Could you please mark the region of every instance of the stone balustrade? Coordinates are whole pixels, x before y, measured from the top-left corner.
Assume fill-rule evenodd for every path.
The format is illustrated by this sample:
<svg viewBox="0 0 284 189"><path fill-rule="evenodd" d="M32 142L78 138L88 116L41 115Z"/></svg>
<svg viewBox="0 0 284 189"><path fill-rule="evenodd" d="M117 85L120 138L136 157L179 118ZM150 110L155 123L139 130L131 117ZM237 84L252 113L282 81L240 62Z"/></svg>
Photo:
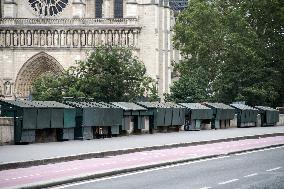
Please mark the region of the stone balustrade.
<svg viewBox="0 0 284 189"><path fill-rule="evenodd" d="M1 19L0 20L0 27L3 26L10 26L8 27L20 25L21 26L28 26L32 25L33 26L38 25L42 26L46 25L51 26L49 25L69 26L67 25L78 26L86 26L107 25L126 25L137 26L138 22L138 19L134 18L71 18L73 19L67 18L54 19L52 18L3 18Z"/></svg>
<svg viewBox="0 0 284 189"><path fill-rule="evenodd" d="M0 20L0 48L39 48L43 47L60 48L91 48L105 44L112 45L132 47L137 48L139 39L138 38L140 33L141 27L138 27L136 18L105 18L97 19L93 18L55 19L31 18L32 19L24 18L4 18Z"/></svg>

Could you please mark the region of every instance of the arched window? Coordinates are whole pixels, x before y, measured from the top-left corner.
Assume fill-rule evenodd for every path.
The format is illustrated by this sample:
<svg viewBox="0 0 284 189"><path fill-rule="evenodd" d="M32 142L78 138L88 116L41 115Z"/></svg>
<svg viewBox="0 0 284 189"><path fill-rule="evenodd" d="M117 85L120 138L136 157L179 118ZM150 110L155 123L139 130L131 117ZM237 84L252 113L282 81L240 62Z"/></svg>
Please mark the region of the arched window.
<svg viewBox="0 0 284 189"><path fill-rule="evenodd" d="M123 0L114 0L114 18L123 18Z"/></svg>
<svg viewBox="0 0 284 189"><path fill-rule="evenodd" d="M102 18L102 6L103 0L95 0L95 17L98 18Z"/></svg>

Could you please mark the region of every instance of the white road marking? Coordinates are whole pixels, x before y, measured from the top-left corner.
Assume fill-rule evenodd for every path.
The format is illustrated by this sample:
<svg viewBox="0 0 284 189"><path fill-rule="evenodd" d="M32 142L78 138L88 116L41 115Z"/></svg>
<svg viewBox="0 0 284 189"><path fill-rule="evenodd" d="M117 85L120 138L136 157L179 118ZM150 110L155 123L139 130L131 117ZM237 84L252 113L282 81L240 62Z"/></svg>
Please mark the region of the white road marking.
<svg viewBox="0 0 284 189"><path fill-rule="evenodd" d="M266 151L277 149L284 148L284 146L280 146L278 147L268 148L266 149L254 150L246 152L242 152L242 153L235 154L236 156L249 154L252 153Z"/></svg>
<svg viewBox="0 0 284 189"><path fill-rule="evenodd" d="M257 173L253 173L245 176L243 177L246 178L256 176L259 174Z"/></svg>
<svg viewBox="0 0 284 189"><path fill-rule="evenodd" d="M98 179L90 180L76 183L68 184L62 186L56 187L52 187L55 189L61 189L73 186L76 186L84 184L92 183L97 182L114 179L128 176L135 175L139 174L144 173L161 170L180 166L193 164L203 162L214 160L227 158L231 156L219 156L221 157L217 157L208 159L199 160L190 162L188 162L172 165L170 165L162 167L155 168L144 170L139 171L130 173L122 174L123 175L118 175L107 177L102 178Z"/></svg>
<svg viewBox="0 0 284 189"><path fill-rule="evenodd" d="M20 179L29 177L38 176L41 174L37 173L35 174L27 175L16 177L3 179L6 181Z"/></svg>
<svg viewBox="0 0 284 189"><path fill-rule="evenodd" d="M211 189L213 187L201 187L203 188L199 188L202 189Z"/></svg>
<svg viewBox="0 0 284 189"><path fill-rule="evenodd" d="M218 183L220 185L222 185L234 182L238 181L240 179L232 179L230 180Z"/></svg>
<svg viewBox="0 0 284 189"><path fill-rule="evenodd" d="M117 175L109 177L105 177L100 179L97 179L86 181L76 183L68 184L62 186L56 187L53 188L56 189L61 189L73 186L77 186L79 185L97 182L119 178L128 176L133 175L149 172L161 170L170 168L175 167L186 165L203 162L219 159L227 158L231 156L221 156L219 157L213 158L200 160L191 162L187 162L178 164L161 167L144 170L131 173L121 174L123 175ZM242 155L256 152L267 151L277 149L284 148L284 146L279 146L281 147L276 147L265 149L252 151L243 153L235 154L236 155ZM230 180L230 182L234 182L238 180L238 179ZM234 146L239 146L237 145L231 145ZM195 150L198 151L200 150ZM145 155L147 154L146 152ZM228 182L227 180L226 182Z"/></svg>
<svg viewBox="0 0 284 189"><path fill-rule="evenodd" d="M274 171L282 168L283 167L277 167L275 168L274 168L266 170L268 172Z"/></svg>

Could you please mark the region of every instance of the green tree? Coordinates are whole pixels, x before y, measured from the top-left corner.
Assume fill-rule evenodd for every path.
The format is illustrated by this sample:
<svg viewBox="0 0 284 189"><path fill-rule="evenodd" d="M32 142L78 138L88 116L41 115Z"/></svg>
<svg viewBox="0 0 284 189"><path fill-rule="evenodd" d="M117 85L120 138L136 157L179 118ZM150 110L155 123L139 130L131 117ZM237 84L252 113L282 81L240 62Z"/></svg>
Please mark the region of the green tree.
<svg viewBox="0 0 284 189"><path fill-rule="evenodd" d="M214 100L228 103L238 100L244 100L253 105L258 104L262 104L275 105L283 103L283 65L283 30L283 1L277 0L251 1L236 0L191 0L187 9L180 14L177 19L177 23L174 29L175 33L174 41L175 47L181 51L185 59L175 67L181 75L181 79L174 83L170 97L177 100L196 101L195 99ZM185 95L181 99L177 97L180 91L184 91L183 87L189 85L192 92ZM199 70L203 70L203 74L196 74ZM196 97L197 92L202 96ZM203 88L202 93L198 91Z"/></svg>
<svg viewBox="0 0 284 189"><path fill-rule="evenodd" d="M169 100L189 102L207 101L211 100L213 96L212 85L219 73L219 67L222 62L221 56L223 56L222 51L224 47L224 31L221 24L222 20L222 14L208 1L191 0L189 4L188 8L179 14L174 30L175 31L174 42L175 47L180 50L184 60L175 65L176 71L180 73L181 77L178 81L175 82L171 88L171 93L167 99Z"/></svg>
<svg viewBox="0 0 284 189"><path fill-rule="evenodd" d="M156 97L155 91L152 84L153 80L146 75L146 70L144 65L137 57L133 55L131 49L119 47L101 46L91 52L86 60L77 62L77 65L69 68L66 72L55 81L49 82L52 77L47 77L41 78L34 83L32 96L33 95L35 99L45 100L50 99L51 95L45 93L45 91L51 90L52 91L58 91L54 97L55 100L61 100L64 96L94 98L95 101L133 101L142 96L146 96L152 98ZM57 82L54 84L51 82Z"/></svg>
<svg viewBox="0 0 284 189"><path fill-rule="evenodd" d="M55 75L51 73L48 73L41 76L36 80L33 83L32 89L33 87L32 94L33 98L37 100L48 100L61 99L62 97L61 86L60 77L55 77Z"/></svg>

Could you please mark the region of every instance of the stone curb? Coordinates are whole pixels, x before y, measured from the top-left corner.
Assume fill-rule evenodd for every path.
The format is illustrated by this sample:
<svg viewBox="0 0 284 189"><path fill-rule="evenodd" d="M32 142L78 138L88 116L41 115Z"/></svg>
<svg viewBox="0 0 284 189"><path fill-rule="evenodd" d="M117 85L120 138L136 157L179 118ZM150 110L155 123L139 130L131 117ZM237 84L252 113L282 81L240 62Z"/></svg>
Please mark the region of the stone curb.
<svg viewBox="0 0 284 189"><path fill-rule="evenodd" d="M56 157L49 158L36 160L27 161L19 162L12 162L0 164L0 171L5 170L12 169L29 167L33 166L44 165L53 163L57 163L76 160L81 160L95 158L102 158L108 156L113 156L131 153L145 151L157 150L175 148L180 147L193 146L205 144L209 144L223 142L235 141L239 140L250 139L262 138L278 136L284 136L284 133L271 133L273 134L254 135L248 136L244 136L231 138L221 139L206 141L191 142L185 143L179 143L157 146L144 147L138 148L134 148L118 150L111 151L99 152L80 154L68 156Z"/></svg>
<svg viewBox="0 0 284 189"><path fill-rule="evenodd" d="M247 150L243 150L232 152L222 154L212 155L194 158L185 159L174 161L164 162L156 164L149 165L131 168L129 168L102 173L86 175L84 176L75 177L61 180L53 181L31 185L20 186L21 189L38 189L52 187L70 183L72 183L89 180L93 179L97 179L101 178L106 177L133 172L142 171L148 169L156 168L166 166L172 165L189 162L193 162L195 161L213 158L221 157L223 156L237 154L242 153L259 150L272 148L277 147L284 146L284 144L280 144L276 145L272 145L258 148L255 148Z"/></svg>

